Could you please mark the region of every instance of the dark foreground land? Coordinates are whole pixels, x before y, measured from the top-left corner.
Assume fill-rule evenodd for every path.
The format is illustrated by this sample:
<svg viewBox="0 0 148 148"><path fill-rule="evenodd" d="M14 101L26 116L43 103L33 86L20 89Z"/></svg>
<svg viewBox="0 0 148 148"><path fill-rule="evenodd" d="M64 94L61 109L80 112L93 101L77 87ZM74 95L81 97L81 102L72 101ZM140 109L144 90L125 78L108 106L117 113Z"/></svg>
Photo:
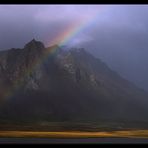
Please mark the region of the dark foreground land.
<svg viewBox="0 0 148 148"><path fill-rule="evenodd" d="M0 144L148 144L148 138L79 138L73 139L65 138L63 139L59 138L0 138Z"/></svg>

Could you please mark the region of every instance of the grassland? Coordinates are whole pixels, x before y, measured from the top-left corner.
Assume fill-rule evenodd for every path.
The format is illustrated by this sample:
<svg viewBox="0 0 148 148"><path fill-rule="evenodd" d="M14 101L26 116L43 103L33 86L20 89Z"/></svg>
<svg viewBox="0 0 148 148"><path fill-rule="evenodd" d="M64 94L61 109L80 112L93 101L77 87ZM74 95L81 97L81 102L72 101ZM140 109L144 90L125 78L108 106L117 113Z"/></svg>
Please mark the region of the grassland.
<svg viewBox="0 0 148 148"><path fill-rule="evenodd" d="M18 137L22 137L27 138L27 137L42 138L96 138L107 137L105 138L114 137L120 137L137 138L148 138L148 130L128 130L126 131L118 131L102 132L87 132L73 131L63 132L65 131L59 132L52 132L30 131L0 131L0 137L6 137L6 138L10 137L14 138Z"/></svg>
<svg viewBox="0 0 148 148"><path fill-rule="evenodd" d="M91 123L93 122L88 123L80 122L76 123L62 122L44 122L31 124L29 123L7 123L9 122L3 123L1 121L0 128L0 135L1 139L3 137L8 138L10 137L15 138L19 137L30 138L77 138L103 138L101 137L110 138L117 137L117 138L121 137L136 138L148 138L148 124L147 122L143 123L137 123L133 124L133 122L130 124L122 123L124 122L118 123L106 123L108 122L100 123Z"/></svg>

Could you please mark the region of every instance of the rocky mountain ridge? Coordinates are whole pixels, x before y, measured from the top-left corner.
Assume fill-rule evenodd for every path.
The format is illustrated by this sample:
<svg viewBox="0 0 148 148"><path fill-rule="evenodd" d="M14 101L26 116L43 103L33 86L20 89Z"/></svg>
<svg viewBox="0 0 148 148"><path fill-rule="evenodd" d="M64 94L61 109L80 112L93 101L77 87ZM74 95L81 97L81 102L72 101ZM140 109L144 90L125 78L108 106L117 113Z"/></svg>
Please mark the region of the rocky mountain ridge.
<svg viewBox="0 0 148 148"><path fill-rule="evenodd" d="M134 121L148 121L148 111L147 107L148 103L148 93L136 87L135 85L119 76L116 72L112 70L104 63L100 60L94 57L83 49L75 49L65 50L57 45L51 47L45 48L42 43L33 39L33 40L26 44L23 49L13 49L0 52L0 118L3 119L26 121L75 121L79 120L86 121L97 121L101 120L114 121L123 121L127 120Z"/></svg>

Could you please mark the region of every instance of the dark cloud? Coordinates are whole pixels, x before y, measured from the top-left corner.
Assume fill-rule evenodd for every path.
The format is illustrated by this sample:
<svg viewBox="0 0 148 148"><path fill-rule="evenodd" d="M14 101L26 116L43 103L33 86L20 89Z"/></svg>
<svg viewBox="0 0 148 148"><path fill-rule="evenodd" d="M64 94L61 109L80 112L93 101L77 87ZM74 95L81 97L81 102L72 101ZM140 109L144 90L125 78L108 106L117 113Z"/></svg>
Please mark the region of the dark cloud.
<svg viewBox="0 0 148 148"><path fill-rule="evenodd" d="M5 49L13 47L19 47L23 46L23 44L29 40L34 37L42 41L46 44L50 44L50 39L54 38L64 30L70 25L81 20L85 18L92 17L92 15L98 11L99 6L87 6L83 6L75 5L77 6L71 5L65 5L67 6L61 5L23 5L16 5L5 6L1 5L0 8L0 18L1 22L0 26L0 47L1 49Z"/></svg>
<svg viewBox="0 0 148 148"><path fill-rule="evenodd" d="M130 80L134 82L139 86L148 90L148 77L147 79L148 71L147 65L148 63L148 57L147 59L148 51L148 27L147 29L148 21L147 17L148 11L148 6L115 6L110 9L113 9L107 12L109 13L107 19L94 29L91 33L95 40L90 44L84 46L89 47L90 51L91 52L98 57L102 58L103 61L107 62L109 66L113 69L118 71L121 75Z"/></svg>
<svg viewBox="0 0 148 148"><path fill-rule="evenodd" d="M25 44L33 38L40 40L47 46L51 45L51 41L55 38L70 26L70 25L80 21L84 21L84 25L72 38L67 44L74 46L78 46L85 47L92 53L96 56L100 58L104 61L113 69L119 72L121 75L137 84L139 86L148 90L148 67L147 69L148 61L147 57L148 53L148 16L148 5L23 5L14 5L8 6L0 5L0 49L6 49L14 47L22 48Z"/></svg>

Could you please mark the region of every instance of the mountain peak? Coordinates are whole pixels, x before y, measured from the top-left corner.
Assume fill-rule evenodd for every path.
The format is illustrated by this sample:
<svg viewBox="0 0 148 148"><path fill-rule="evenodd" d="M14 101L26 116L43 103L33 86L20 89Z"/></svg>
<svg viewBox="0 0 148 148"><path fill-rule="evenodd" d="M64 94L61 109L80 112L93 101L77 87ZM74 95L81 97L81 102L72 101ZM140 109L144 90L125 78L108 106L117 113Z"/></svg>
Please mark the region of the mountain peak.
<svg viewBox="0 0 148 148"><path fill-rule="evenodd" d="M33 48L37 48L40 49L38 48L43 49L45 48L43 43L39 41L38 41L33 38L33 39L24 46L24 48L30 48L28 49Z"/></svg>
<svg viewBox="0 0 148 148"><path fill-rule="evenodd" d="M148 94L140 90L132 84L115 73L106 65L82 48L74 48L65 50L57 45L45 48L42 42L33 39L25 45L24 49L20 50L6 51L9 54L1 53L0 56L0 125L3 125L3 119L7 119L8 123L17 121L26 123L30 123L33 125L32 121L39 122L57 122L70 121L68 122L89 121L95 122L106 121L107 125L112 122L119 123L123 121L130 121L129 124L131 127L131 121L135 122L136 121L148 121L148 107L147 109L148 101ZM12 95L7 95L12 93Z"/></svg>
<svg viewBox="0 0 148 148"><path fill-rule="evenodd" d="M34 38L30 41L35 42L36 42L36 40Z"/></svg>

